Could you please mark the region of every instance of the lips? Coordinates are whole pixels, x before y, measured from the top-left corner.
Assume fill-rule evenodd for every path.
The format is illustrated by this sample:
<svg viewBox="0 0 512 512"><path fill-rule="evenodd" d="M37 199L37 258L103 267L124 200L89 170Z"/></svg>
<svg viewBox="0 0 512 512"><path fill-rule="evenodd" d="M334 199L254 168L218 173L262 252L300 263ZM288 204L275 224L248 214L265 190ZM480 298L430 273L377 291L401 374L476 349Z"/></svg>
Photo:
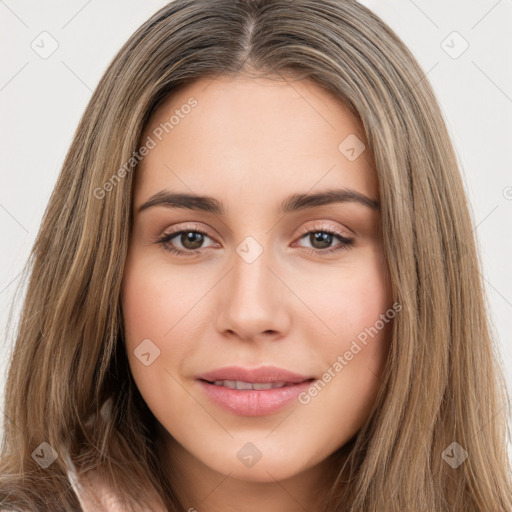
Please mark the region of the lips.
<svg viewBox="0 0 512 512"><path fill-rule="evenodd" d="M262 383L239 381L221 380L217 380L212 383L213 385L226 387L231 389L244 390L261 390L274 389L288 386L293 385L292 383L280 382L274 382Z"/></svg>
<svg viewBox="0 0 512 512"><path fill-rule="evenodd" d="M250 369L238 367L226 367L199 375L197 379L201 389L211 401L225 410L243 416L260 416L267 415L277 412L294 401L300 393L305 391L314 379L314 377L299 374L280 368L268 366L254 369Z"/></svg>
<svg viewBox="0 0 512 512"><path fill-rule="evenodd" d="M228 382L256 383L265 384L269 383L289 385L300 383L315 378L310 375L303 375L281 368L273 366L265 366L253 369L234 366L230 366L214 370L197 376L198 380L203 380L212 383L223 381Z"/></svg>

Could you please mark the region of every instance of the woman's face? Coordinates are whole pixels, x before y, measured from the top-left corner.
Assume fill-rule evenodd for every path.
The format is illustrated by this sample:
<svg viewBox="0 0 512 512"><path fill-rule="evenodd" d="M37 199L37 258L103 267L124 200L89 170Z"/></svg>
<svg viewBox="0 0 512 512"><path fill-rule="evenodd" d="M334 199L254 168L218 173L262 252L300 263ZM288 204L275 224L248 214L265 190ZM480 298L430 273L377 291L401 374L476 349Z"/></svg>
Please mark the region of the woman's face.
<svg viewBox="0 0 512 512"><path fill-rule="evenodd" d="M137 170L133 202L134 220L124 277L122 303L126 333L126 348L133 377L145 401L168 434L169 455L192 467L251 481L268 482L289 478L314 468L353 437L367 419L376 396L388 350L392 319L390 283L383 248L378 207L378 184L373 160L360 124L340 101L310 81L285 82L262 79L201 79L174 94L159 107L148 124L140 143L147 146ZM271 365L275 371L250 372Z"/></svg>

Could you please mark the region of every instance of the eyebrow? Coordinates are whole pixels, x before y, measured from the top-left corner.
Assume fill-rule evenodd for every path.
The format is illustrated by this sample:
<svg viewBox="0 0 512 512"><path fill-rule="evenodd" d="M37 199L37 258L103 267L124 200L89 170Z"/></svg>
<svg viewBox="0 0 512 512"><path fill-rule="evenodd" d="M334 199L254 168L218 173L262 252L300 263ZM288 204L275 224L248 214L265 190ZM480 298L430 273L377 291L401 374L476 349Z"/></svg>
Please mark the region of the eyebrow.
<svg viewBox="0 0 512 512"><path fill-rule="evenodd" d="M335 203L358 203L373 210L380 210L380 205L378 201L370 198L365 195L353 190L345 188L337 188L311 194L301 193L297 193L290 196L281 204L280 211L283 214L293 212ZM150 197L148 201L141 205L138 210L139 213L150 208L157 206L161 206L169 208L181 208L191 210L202 211L224 216L226 211L222 202L210 196L205 196L188 193L174 193L167 190L163 190Z"/></svg>

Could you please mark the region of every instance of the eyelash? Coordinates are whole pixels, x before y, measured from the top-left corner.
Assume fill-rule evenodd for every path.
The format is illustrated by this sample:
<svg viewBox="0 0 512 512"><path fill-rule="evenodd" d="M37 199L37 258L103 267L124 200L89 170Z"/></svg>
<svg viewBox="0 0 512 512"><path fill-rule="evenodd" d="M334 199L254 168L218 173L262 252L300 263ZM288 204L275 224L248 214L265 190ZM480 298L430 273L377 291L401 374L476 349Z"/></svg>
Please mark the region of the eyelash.
<svg viewBox="0 0 512 512"><path fill-rule="evenodd" d="M341 243L333 248L324 250L304 247L304 249L313 254L328 254L343 250L350 249L354 243L354 239L348 238L341 233L331 228L326 228L319 226L312 229L305 228L298 239L303 239L305 235L313 233L324 233L335 236ZM168 243L175 237L184 233L197 233L209 237L208 233L196 226L194 226L167 233L157 239L157 243L159 244L167 251L174 254L186 256L194 256L203 249L189 250L184 251L179 249Z"/></svg>

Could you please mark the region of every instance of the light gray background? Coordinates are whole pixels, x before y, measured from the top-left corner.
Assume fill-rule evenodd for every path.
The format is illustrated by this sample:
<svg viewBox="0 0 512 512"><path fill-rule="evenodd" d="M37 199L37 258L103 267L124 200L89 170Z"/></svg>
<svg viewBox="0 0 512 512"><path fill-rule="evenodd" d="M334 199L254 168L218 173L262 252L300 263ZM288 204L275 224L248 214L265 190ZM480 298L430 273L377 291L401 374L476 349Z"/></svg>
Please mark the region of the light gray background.
<svg viewBox="0 0 512 512"><path fill-rule="evenodd" d="M0 139L1 177L0 200L1 251L0 278L0 390L3 410L4 380L12 338L6 331L7 314L24 264L38 231L42 216L81 115L101 76L117 51L138 26L167 2L159 0L116 0L30 1L0 0L0 104L1 112ZM382 17L406 43L423 67L439 99L460 162L473 212L474 229L479 243L490 309L510 391L512 394L512 236L512 65L512 3L508 0L480 0L476 2L429 0L365 0L361 2ZM31 46L50 49L52 37L58 44L56 51L44 60ZM466 43L470 46L459 55Z"/></svg>

